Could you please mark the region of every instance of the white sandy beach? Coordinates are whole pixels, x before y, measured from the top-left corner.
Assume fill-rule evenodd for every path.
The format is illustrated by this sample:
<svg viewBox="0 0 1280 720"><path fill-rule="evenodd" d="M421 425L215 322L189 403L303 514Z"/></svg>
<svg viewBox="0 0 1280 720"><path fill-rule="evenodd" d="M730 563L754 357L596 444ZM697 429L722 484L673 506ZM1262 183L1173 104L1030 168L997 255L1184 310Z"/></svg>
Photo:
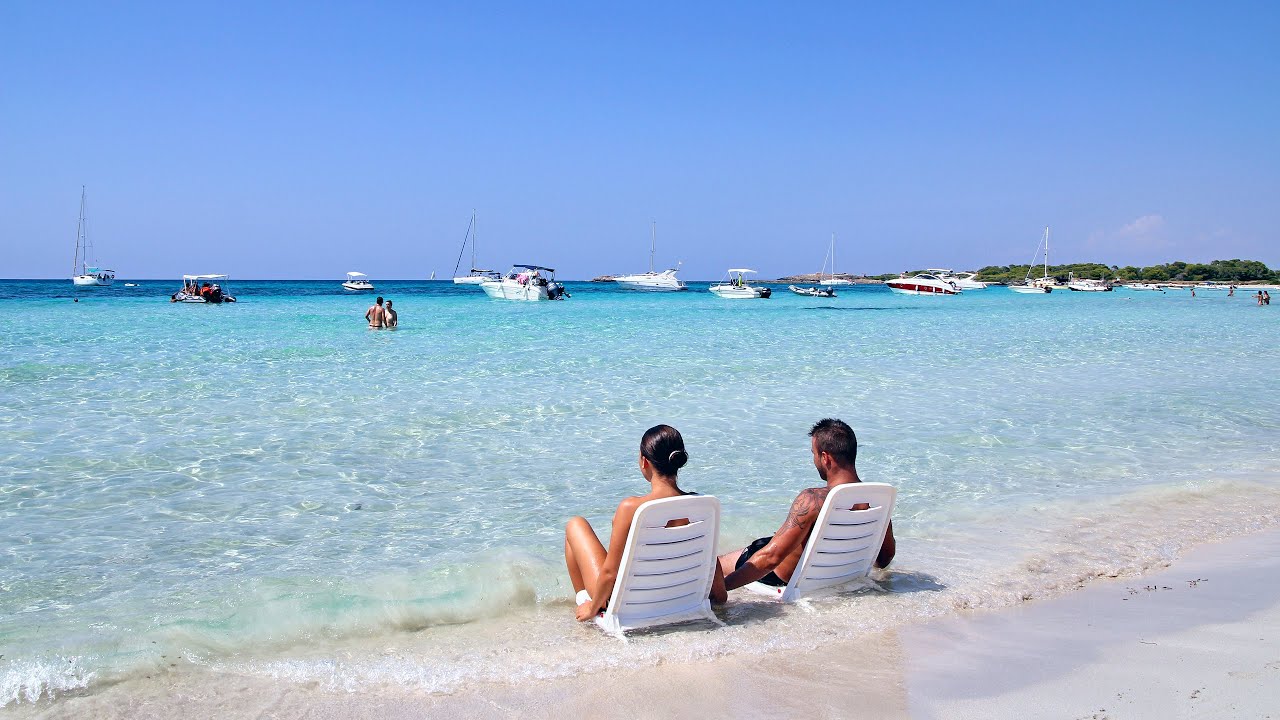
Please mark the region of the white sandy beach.
<svg viewBox="0 0 1280 720"><path fill-rule="evenodd" d="M971 613L799 653L740 655L697 665L666 665L632 672L610 671L568 679L469 689L452 695L425 695L384 690L376 693L336 693L311 686L205 673L178 673L168 680L122 683L82 697L64 698L54 705L21 712L49 718L92 717L170 718L175 717L355 718L467 717L758 717L1081 718L1276 717L1280 708L1280 531L1272 530L1197 548L1164 570L1144 577L1100 581L1070 595L1000 611Z"/></svg>

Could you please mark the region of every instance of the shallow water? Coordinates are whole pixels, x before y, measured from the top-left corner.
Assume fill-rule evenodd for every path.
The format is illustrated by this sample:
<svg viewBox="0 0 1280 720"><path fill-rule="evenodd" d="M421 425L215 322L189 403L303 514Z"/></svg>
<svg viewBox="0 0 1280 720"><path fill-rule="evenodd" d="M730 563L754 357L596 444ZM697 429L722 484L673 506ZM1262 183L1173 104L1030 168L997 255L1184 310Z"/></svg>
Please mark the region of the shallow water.
<svg viewBox="0 0 1280 720"><path fill-rule="evenodd" d="M567 302L526 304L487 300L479 290L442 283L379 283L401 313L398 331L369 331L361 318L370 296L342 294L336 283L232 283L241 302L219 308L169 304L170 281L75 292L64 282L2 282L0 291L0 704L24 703L178 665L286 678L350 689L393 683L439 692L482 680L573 674L603 664L649 662L811 643L815 623L839 637L975 605L998 605L1060 591L1094 575L1133 572L1165 560L1189 544L1268 525L1280 507L1280 422L1274 412L1280 315L1243 297L1136 293L1020 295L996 288L952 298L896 297L880 287L844 288L834 301L780 294L760 302L721 301L703 290L669 295L628 294L603 285L571 284ZM859 432L861 475L898 485L898 559L881 588L825 604L813 615L741 599L724 611L731 627L687 636L655 632L619 649L589 627L574 627L561 554L561 527L569 515L585 514L602 533L619 498L646 491L635 464L639 436L662 421L682 430L692 456L681 485L721 498L725 551L776 529L797 489L817 482L804 433L823 416L842 417Z"/></svg>

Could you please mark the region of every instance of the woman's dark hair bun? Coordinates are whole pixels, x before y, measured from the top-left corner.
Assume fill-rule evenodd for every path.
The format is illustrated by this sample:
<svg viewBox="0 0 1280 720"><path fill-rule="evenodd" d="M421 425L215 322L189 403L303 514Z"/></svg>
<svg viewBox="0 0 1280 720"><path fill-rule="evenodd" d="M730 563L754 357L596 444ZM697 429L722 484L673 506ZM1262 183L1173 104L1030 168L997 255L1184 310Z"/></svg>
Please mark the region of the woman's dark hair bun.
<svg viewBox="0 0 1280 720"><path fill-rule="evenodd" d="M668 455L669 462L674 468L678 469L684 466L688 460L688 453L682 450L674 450Z"/></svg>
<svg viewBox="0 0 1280 720"><path fill-rule="evenodd" d="M641 453L653 466L658 473L665 476L673 476L689 461L682 437L676 429L668 425L658 425L646 431L641 442Z"/></svg>

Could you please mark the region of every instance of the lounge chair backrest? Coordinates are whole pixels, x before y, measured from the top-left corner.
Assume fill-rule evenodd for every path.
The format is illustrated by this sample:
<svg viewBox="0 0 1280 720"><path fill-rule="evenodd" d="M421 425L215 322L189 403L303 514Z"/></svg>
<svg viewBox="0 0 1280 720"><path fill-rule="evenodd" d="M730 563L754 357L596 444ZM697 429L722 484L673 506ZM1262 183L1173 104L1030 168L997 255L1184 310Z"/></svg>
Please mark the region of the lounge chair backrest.
<svg viewBox="0 0 1280 720"><path fill-rule="evenodd" d="M627 631L646 627L704 619L715 622L708 598L715 571L721 503L715 497L691 495L647 501L638 508L633 518L611 599L604 613L596 622L607 631L619 635ZM666 527L671 520L687 519L689 524Z"/></svg>
<svg viewBox="0 0 1280 720"><path fill-rule="evenodd" d="M827 588L843 585L868 575L873 567L886 533L896 498L896 488L884 483L861 482L839 485L830 491L818 516L800 561L785 588L774 588L753 582L751 589L776 595L785 601L793 601ZM868 509L852 510L856 505L866 504Z"/></svg>

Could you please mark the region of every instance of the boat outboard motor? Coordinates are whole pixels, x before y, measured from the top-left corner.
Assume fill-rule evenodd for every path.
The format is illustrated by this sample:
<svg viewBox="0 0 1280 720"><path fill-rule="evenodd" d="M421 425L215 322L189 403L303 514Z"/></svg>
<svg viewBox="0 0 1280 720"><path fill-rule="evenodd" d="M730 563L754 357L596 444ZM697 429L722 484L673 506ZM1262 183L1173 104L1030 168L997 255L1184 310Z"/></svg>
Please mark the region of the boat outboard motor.
<svg viewBox="0 0 1280 720"><path fill-rule="evenodd" d="M761 289L760 296L763 299L767 299L771 297L771 289L766 287Z"/></svg>

